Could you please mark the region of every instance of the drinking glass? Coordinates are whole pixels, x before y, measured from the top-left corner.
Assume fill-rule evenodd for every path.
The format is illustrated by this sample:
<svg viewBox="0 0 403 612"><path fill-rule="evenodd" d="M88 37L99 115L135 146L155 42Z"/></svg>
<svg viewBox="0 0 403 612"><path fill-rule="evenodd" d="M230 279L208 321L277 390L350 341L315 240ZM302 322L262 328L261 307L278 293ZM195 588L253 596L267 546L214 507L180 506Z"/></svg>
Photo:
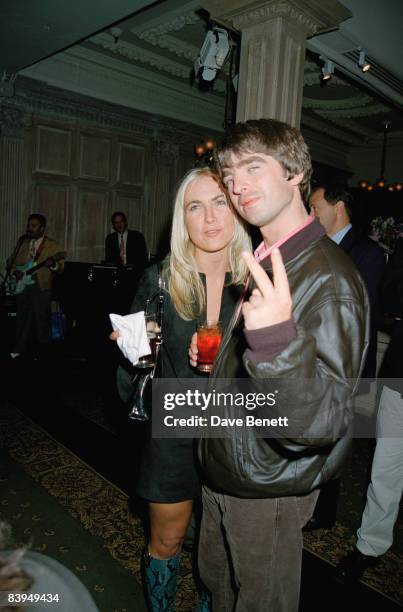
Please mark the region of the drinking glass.
<svg viewBox="0 0 403 612"><path fill-rule="evenodd" d="M222 329L221 322L217 321L205 320L197 324L197 336L198 362L197 369L202 372L211 372L215 358L217 354L222 338Z"/></svg>
<svg viewBox="0 0 403 612"><path fill-rule="evenodd" d="M159 336L161 331L156 319L156 314L146 314L145 316L147 337L150 345L151 353L147 355L142 356L136 364L135 368L150 368L154 367L155 363L156 355L156 347Z"/></svg>

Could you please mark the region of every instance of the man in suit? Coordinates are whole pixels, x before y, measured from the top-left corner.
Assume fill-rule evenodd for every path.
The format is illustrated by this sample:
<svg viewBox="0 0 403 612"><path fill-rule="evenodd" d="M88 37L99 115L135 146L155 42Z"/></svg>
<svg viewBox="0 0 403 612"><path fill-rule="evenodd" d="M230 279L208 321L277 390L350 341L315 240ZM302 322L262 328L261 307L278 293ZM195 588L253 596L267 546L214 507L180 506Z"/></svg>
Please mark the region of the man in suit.
<svg viewBox="0 0 403 612"><path fill-rule="evenodd" d="M135 265L140 276L148 260L148 255L145 240L143 234L137 231L128 229L127 218L123 212L117 211L111 215L111 221L114 231L106 236L105 243L105 259L107 263L112 263L119 266L130 264Z"/></svg>
<svg viewBox="0 0 403 612"><path fill-rule="evenodd" d="M356 547L340 560L336 572L337 579L344 584L351 584L359 580L367 569L377 566L381 556L385 554L393 542L395 525L398 518L403 489L403 363L402 356L403 334L403 238L399 238L387 264L382 290L383 312L395 320L391 333L391 338L379 372L381 391L376 424L376 447L372 462L371 479L367 490L366 503L357 534Z"/></svg>
<svg viewBox="0 0 403 612"><path fill-rule="evenodd" d="M309 204L330 238L340 246L351 258L363 278L368 294L370 306L370 341L366 360L362 374L362 378L374 378L376 374L377 330L380 317L380 289L386 262L382 249L373 241L353 228L351 221L352 196L346 187L340 184L323 183L315 186L311 193ZM334 526L339 495L340 482L338 478L327 483L322 489L312 518L305 527L305 531L312 531L319 528L330 528Z"/></svg>
<svg viewBox="0 0 403 612"><path fill-rule="evenodd" d="M28 216L26 233L19 241L13 256L9 261L10 272L19 284L17 290L22 289L16 296L17 315L16 320L16 331L14 345L10 356L14 358L27 351L30 343L32 330L34 331L36 344L41 347L49 343L51 336L51 291L54 274L62 272L64 265L65 252L63 247L54 240L45 234L46 218L42 214L34 213ZM21 268L32 264L38 267L38 271L31 275L27 275ZM32 282L26 285L25 281Z"/></svg>

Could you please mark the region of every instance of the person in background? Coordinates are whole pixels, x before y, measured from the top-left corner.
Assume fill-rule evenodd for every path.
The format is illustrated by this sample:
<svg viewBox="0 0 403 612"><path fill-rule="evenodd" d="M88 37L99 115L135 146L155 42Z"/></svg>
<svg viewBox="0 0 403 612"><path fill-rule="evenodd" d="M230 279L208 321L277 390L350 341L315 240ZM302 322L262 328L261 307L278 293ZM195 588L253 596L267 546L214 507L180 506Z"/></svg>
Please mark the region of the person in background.
<svg viewBox="0 0 403 612"><path fill-rule="evenodd" d="M235 216L218 177L208 168L199 168L190 171L182 180L176 195L171 236L171 253L163 263L161 275L166 287L162 335L163 340L156 374L168 378L197 378L205 376L190 367L187 354L189 344L199 318L221 321L224 331L228 324L240 294L247 269L240 252L251 249L249 237L242 224ZM201 488L192 439L170 439L152 438L151 434L146 446L136 490L143 499L148 500L151 535L144 557L146 585L149 609L156 612L172 612L175 608L175 598L182 546L192 514L193 500L201 495ZM144 311L147 299L158 293L158 266L152 265L146 269L131 308L131 312ZM118 369L118 385L122 399L127 400L130 393L130 365L127 361L126 368ZM209 610L208 599L204 591L197 610ZM111 339L116 340L119 332L112 332Z"/></svg>
<svg viewBox="0 0 403 612"><path fill-rule="evenodd" d="M14 343L10 356L14 358L26 353L30 345L32 332L34 332L35 349L43 350L51 340L51 290L55 273L61 273L64 267L65 255L64 247L45 234L46 224L46 219L42 214L34 213L29 215L27 222L26 234L21 237L12 261L9 260L10 268L10 273L16 280L16 331ZM33 269L38 270L30 274Z"/></svg>
<svg viewBox="0 0 403 612"><path fill-rule="evenodd" d="M380 557L386 553L393 543L393 531L399 512L399 508L403 490L403 362L402 357L403 335L403 238L399 238L394 251L387 264L382 291L382 304L385 315L394 319L390 342L385 354L379 373L379 380L382 388L377 417L376 446L372 462L371 480L367 490L366 503L357 535L356 547L340 560L336 570L336 578L344 584L351 584L359 580L367 569L374 567L379 563Z"/></svg>
<svg viewBox="0 0 403 612"><path fill-rule="evenodd" d="M117 211L111 215L111 221L114 231L106 236L105 243L105 262L120 266L128 264L134 265L138 271L140 276L148 262L148 254L145 239L142 233L138 231L128 229L128 225L126 216L123 212Z"/></svg>
<svg viewBox="0 0 403 612"><path fill-rule="evenodd" d="M384 252L373 240L359 232L352 224L352 212L353 201L351 193L343 184L322 183L314 186L309 201L310 205L316 216L325 229L328 236L350 256L363 279L366 287L370 303L371 325L371 334L366 363L361 378L374 378L376 374L377 329L380 322L380 290L386 263Z"/></svg>
<svg viewBox="0 0 403 612"><path fill-rule="evenodd" d="M350 192L343 184L329 183L319 183L313 188L309 201L311 208L324 228L328 236L346 252L351 258L363 279L367 290L370 306L370 342L364 369L361 375L363 379L374 379L376 375L377 332L380 321L380 289L386 263L383 251L375 242L355 229L352 224L352 210L353 200ZM312 518L305 527L304 531L313 531L321 528L330 529L335 525L340 488L340 480L336 479L328 482L322 489Z"/></svg>

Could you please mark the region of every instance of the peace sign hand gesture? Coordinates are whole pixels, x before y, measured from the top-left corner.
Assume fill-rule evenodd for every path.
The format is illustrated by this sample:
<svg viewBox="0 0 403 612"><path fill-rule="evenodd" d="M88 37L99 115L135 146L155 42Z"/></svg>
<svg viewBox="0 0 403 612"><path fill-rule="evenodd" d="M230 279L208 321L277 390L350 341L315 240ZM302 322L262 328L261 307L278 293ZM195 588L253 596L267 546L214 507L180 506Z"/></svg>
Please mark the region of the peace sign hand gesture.
<svg viewBox="0 0 403 612"><path fill-rule="evenodd" d="M271 253L271 258L273 273L273 283L270 279L262 267L255 259L251 253L245 252L242 255L255 281L257 287L252 292L248 301L243 302L242 311L246 329L249 330L259 329L287 321L291 318L292 312L292 300L287 275L279 248L275 248Z"/></svg>

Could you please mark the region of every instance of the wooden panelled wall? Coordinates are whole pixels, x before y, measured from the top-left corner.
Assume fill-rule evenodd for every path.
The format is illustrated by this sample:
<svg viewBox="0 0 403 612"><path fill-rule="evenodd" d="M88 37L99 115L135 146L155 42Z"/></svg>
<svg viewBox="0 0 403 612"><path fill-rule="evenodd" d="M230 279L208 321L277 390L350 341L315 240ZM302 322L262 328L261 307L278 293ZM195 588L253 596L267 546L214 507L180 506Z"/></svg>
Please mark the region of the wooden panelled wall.
<svg viewBox="0 0 403 612"><path fill-rule="evenodd" d="M48 221L48 233L66 246L69 261L100 262L104 257L104 242L106 234L111 231L110 218L113 211L120 210L126 212L130 228L142 231L145 235L149 251L153 253L161 252L169 232L173 195L177 180L194 163L188 152L179 153L178 147L156 143L140 137L54 122L35 121L28 132L26 140L29 174L27 178L27 193L25 215L34 211L43 213Z"/></svg>
<svg viewBox="0 0 403 612"><path fill-rule="evenodd" d="M130 228L144 232L149 252L153 254L164 254L168 247L174 194L178 181L194 164L194 144L206 137L206 131L196 126L99 101L22 79L13 99L0 101L0 271L4 276L6 260L12 252L19 236L25 232L27 215L33 212L43 213L48 219L48 233L67 248L68 260L93 263L104 260L104 242L106 234L112 231L109 218L114 210L122 210L127 214Z"/></svg>

